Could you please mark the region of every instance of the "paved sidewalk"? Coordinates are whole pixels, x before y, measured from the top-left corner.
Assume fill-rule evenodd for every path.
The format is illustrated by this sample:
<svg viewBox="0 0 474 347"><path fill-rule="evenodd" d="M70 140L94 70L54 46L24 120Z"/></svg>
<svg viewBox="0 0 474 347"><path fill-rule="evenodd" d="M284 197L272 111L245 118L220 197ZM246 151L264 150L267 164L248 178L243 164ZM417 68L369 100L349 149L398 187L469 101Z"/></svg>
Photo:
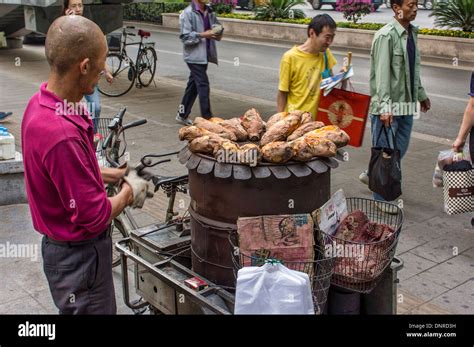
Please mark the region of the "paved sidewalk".
<svg viewBox="0 0 474 347"><path fill-rule="evenodd" d="M413 137L407 156L403 163L404 177L402 197L406 218L397 252L405 264L399 275L400 279L399 294L399 313L474 313L474 235L468 215L448 216L442 210L443 202L441 190L432 188L431 179L438 151L450 146ZM179 125L174 122L176 110L184 89L183 82L157 78L157 86L144 89L133 89L125 96L118 98L103 98L102 116L111 118L121 106L127 105L126 120L146 118L149 124L127 131L128 148L133 162L145 153L170 151L179 149L184 145L176 138ZM20 128L22 115L28 99L37 91L40 83L47 79L48 66L41 46L26 46L21 50L0 50L0 109L15 112L9 123L4 124L15 136L18 151L20 148ZM48 287L42 269L40 254L37 262L22 258L0 258L0 277L5 285L0 286L0 313L55 313L56 309L51 300ZM369 132L368 130L362 149L348 148L350 156L348 161L332 172L331 192L343 187L347 196L370 197L367 187L358 181L358 175L367 166L370 151ZM39 245L40 237L32 228L27 204L0 207L0 244L13 243ZM256 107L266 118L276 112L273 102L213 91L211 96L213 111L217 117L229 118L242 114L247 108ZM134 212L139 224L144 225L163 218L165 202L163 193L158 193L152 200L147 201L143 209ZM119 313L132 313L122 302L120 270L114 270ZM177 174L187 172L184 167L175 161L159 171L164 174ZM15 67L16 57L21 58L21 67ZM198 109L197 103L192 116L197 115Z"/></svg>

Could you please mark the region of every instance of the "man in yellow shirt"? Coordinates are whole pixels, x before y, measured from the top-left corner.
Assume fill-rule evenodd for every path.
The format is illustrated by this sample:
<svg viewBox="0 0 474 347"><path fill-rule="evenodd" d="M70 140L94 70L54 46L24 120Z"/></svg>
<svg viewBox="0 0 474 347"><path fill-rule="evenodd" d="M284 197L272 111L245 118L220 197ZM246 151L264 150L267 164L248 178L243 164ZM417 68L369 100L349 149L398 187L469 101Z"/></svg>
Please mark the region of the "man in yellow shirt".
<svg viewBox="0 0 474 347"><path fill-rule="evenodd" d="M278 112L297 110L311 112L314 120L316 118L320 95L320 83L322 79L332 75L332 69L337 63L329 48L332 43L335 36L336 28L336 24L332 18L326 14L322 14L314 17L308 27L308 37L305 43L294 47L284 53L280 65L280 77L277 100L277 104Z"/></svg>

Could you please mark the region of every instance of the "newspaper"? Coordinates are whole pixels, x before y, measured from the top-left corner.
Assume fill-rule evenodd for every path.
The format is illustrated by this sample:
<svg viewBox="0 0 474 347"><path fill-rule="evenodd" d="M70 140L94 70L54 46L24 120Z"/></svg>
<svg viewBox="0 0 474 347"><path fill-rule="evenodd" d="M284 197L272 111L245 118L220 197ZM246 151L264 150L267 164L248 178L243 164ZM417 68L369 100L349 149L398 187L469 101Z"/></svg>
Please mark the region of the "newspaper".
<svg viewBox="0 0 474 347"><path fill-rule="evenodd" d="M331 235L335 234L340 223L348 214L346 198L342 188L334 193L332 197L322 206L317 210L313 211L313 216L315 223L318 223L320 230L327 234Z"/></svg>
<svg viewBox="0 0 474 347"><path fill-rule="evenodd" d="M326 96L331 92L334 87L335 87L343 81L350 78L354 76L354 72L352 66L352 64L344 73L344 71L339 73L334 76L329 77L322 80L320 86L320 90L324 90L323 95Z"/></svg>

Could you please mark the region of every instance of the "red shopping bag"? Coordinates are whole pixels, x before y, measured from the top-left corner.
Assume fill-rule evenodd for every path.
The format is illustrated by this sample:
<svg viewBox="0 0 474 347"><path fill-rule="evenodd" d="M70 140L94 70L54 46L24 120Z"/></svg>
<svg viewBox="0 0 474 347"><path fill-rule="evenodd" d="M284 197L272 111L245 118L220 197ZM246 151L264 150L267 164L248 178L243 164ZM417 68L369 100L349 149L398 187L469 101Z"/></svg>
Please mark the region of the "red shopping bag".
<svg viewBox="0 0 474 347"><path fill-rule="evenodd" d="M334 88L327 96L321 95L316 120L324 122L326 124L332 124L337 126L347 132L350 137L349 145L356 147L361 147L362 145L371 98L370 96L350 91Z"/></svg>

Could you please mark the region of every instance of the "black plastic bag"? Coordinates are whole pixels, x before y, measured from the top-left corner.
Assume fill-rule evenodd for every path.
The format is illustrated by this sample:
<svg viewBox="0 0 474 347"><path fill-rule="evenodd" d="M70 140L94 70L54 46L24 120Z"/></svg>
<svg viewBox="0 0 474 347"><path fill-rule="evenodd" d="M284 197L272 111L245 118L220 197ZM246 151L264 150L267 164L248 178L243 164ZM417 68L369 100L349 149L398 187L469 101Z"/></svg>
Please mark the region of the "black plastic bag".
<svg viewBox="0 0 474 347"><path fill-rule="evenodd" d="M386 147L372 147L368 173L369 179L369 187L371 191L380 195L387 201L392 201L399 197L402 193L401 188L401 172L400 159L401 161L400 151L397 147L394 134L391 127L389 127L387 132L386 126L382 126L377 139L377 144L383 131L386 138L388 146L390 146L389 143L388 132L391 132L394 148Z"/></svg>

